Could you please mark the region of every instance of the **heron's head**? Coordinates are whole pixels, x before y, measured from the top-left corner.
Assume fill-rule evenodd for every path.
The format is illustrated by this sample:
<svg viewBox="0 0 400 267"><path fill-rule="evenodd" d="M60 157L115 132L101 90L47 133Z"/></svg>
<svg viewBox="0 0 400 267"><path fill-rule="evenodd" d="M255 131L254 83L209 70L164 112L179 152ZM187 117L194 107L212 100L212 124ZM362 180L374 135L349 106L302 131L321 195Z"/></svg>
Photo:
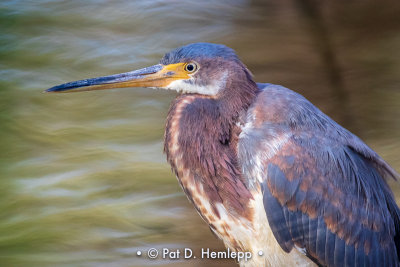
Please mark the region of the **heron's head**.
<svg viewBox="0 0 400 267"><path fill-rule="evenodd" d="M56 86L46 90L46 92L70 92L96 90L127 87L141 87L158 88L174 90L183 93L192 93L217 97L230 88L235 81L249 81L253 83L250 73L237 56L233 50L223 45L207 43L194 43L176 49L166 54L157 65L137 70L119 74L70 82Z"/></svg>

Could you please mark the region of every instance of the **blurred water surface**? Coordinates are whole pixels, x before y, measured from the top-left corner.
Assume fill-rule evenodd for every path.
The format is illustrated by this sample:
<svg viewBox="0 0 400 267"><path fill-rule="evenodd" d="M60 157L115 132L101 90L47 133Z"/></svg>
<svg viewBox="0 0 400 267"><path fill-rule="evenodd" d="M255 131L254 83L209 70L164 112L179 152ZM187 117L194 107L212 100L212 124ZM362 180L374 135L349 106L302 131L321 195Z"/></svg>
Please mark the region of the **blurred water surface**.
<svg viewBox="0 0 400 267"><path fill-rule="evenodd" d="M135 255L138 249L189 247L196 251L203 247L222 249L222 244L213 236L188 202L173 176L162 152L162 139L164 122L170 102L176 93L146 89L126 89L70 94L40 94L43 89L68 81L128 71L157 63L163 54L180 45L198 41L223 43L234 48L258 81L282 84L301 93L336 120L362 138L396 169L400 170L400 13L399 1L353 1L330 3L309 1L153 1L103 0L29 1L0 1L0 262L0 266L207 266L212 265L231 266L234 261L184 261L150 260ZM397 199L400 195L399 186L392 183Z"/></svg>

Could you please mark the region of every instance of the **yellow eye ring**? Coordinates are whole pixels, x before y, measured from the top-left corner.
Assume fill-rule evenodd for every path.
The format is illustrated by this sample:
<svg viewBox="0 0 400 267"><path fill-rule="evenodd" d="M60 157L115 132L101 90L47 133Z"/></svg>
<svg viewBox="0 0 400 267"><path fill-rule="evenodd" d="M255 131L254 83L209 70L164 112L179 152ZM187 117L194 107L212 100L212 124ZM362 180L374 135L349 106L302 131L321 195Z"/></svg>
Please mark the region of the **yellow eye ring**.
<svg viewBox="0 0 400 267"><path fill-rule="evenodd" d="M184 67L184 70L189 73L194 73L198 68L197 64L193 62L189 62L191 63L187 63Z"/></svg>

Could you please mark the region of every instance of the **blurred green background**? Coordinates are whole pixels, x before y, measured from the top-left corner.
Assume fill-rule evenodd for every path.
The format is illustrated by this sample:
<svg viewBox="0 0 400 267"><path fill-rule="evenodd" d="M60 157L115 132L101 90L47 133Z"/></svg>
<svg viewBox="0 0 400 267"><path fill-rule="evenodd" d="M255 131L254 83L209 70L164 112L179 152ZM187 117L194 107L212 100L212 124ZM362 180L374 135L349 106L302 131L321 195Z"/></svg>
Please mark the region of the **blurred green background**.
<svg viewBox="0 0 400 267"><path fill-rule="evenodd" d="M163 54L180 45L198 41L223 43L233 48L253 73L257 81L281 84L302 94L337 121L358 135L396 169L400 170L400 1L319 1L315 0L251 1L240 0L226 1L188 1L72 0L12 1L2 0L0 7L0 266L215 266L231 266L233 261L185 261L149 260L135 255L136 251L151 248L223 248L222 244L213 236L184 196L162 153L162 140L164 123L169 104L176 93L146 89L126 89L69 94L41 94L43 90L59 83L127 71L156 64ZM391 182L398 200L400 196L399 186Z"/></svg>

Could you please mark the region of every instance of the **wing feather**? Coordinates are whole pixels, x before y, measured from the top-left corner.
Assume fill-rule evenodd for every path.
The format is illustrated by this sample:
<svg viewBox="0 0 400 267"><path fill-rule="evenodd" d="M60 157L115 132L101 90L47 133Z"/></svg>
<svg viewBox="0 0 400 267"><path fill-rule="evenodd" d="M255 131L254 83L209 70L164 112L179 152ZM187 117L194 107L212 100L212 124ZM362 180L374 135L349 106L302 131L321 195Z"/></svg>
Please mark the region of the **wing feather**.
<svg viewBox="0 0 400 267"><path fill-rule="evenodd" d="M301 96L287 89L278 86L268 85L261 94L257 102L249 109L248 116L249 127L242 132L239 144L239 155L244 173L250 174L250 185L259 183L262 189L264 206L269 224L277 241L285 252L290 252L295 245L305 249L307 255L320 266L399 266L400 232L400 212L385 178L390 176L395 178L399 175L371 149L358 138L337 124ZM257 160L253 158L256 154Z"/></svg>

